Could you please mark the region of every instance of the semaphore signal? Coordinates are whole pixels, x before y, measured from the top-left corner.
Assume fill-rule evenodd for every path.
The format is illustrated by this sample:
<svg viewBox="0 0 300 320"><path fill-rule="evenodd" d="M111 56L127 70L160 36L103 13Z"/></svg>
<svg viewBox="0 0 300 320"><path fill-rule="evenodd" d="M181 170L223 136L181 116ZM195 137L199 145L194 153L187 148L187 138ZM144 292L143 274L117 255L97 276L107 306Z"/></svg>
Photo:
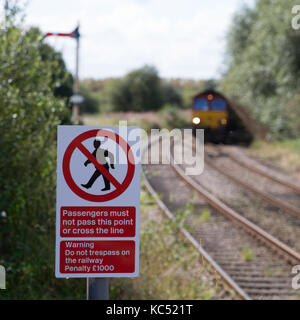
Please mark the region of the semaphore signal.
<svg viewBox="0 0 300 320"><path fill-rule="evenodd" d="M70 33L59 33L49 32L45 34L45 37L54 36L64 37L68 37L78 39L80 38L79 27L78 25L75 30Z"/></svg>
<svg viewBox="0 0 300 320"><path fill-rule="evenodd" d="M72 98L71 96L71 100L73 103L72 114L72 118L73 122L78 122L79 112L79 106L80 100L82 102L82 98L79 94L79 45L79 41L81 36L79 30L79 23L78 26L70 33L62 33L48 32L44 35L44 39L51 36L66 37L72 38L76 40L76 66L74 80L74 85L73 90L74 94Z"/></svg>

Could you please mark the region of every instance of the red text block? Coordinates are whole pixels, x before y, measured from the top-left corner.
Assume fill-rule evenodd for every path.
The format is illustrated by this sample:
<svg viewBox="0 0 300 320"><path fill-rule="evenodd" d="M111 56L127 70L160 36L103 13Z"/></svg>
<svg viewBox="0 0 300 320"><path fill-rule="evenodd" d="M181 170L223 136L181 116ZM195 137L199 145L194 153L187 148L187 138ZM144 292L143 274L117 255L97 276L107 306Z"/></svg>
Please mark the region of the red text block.
<svg viewBox="0 0 300 320"><path fill-rule="evenodd" d="M85 237L134 237L136 229L136 212L135 207L61 207L60 214L61 215L60 222L60 233L61 237L74 237L78 238Z"/></svg>
<svg viewBox="0 0 300 320"><path fill-rule="evenodd" d="M133 273L135 270L135 241L103 241L99 240L93 241L74 241L62 241L60 244L60 273L73 274L114 273Z"/></svg>

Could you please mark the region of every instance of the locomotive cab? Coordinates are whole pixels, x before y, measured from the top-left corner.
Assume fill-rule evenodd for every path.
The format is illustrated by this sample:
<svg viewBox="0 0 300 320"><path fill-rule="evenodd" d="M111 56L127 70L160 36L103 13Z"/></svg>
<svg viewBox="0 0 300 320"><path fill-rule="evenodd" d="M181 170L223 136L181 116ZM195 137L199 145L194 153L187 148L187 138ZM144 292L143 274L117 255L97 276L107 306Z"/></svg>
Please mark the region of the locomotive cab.
<svg viewBox="0 0 300 320"><path fill-rule="evenodd" d="M206 142L231 144L235 144L239 143L248 144L252 141L252 136L246 128L242 120L237 114L228 100L221 94L213 90L207 90L201 93L200 93L194 97L192 107L192 125L193 129L204 129L204 136Z"/></svg>
<svg viewBox="0 0 300 320"><path fill-rule="evenodd" d="M201 93L194 97L193 102L192 119L193 127L196 128L215 130L221 129L227 126L228 120L228 103L225 97L218 93L212 90L208 90L202 93Z"/></svg>

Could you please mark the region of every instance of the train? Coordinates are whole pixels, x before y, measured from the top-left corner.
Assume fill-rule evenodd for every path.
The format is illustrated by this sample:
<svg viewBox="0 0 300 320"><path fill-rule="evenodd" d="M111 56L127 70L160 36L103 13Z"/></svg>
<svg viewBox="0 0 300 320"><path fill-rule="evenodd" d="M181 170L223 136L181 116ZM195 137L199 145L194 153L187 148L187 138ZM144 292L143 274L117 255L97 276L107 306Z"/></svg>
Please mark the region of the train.
<svg viewBox="0 0 300 320"><path fill-rule="evenodd" d="M210 89L199 93L193 98L192 105L192 126L194 130L198 128L200 129L204 129L205 140L206 142L230 144L241 143L249 144L253 138L246 129L243 123L236 114L229 101L224 95L214 90Z"/></svg>

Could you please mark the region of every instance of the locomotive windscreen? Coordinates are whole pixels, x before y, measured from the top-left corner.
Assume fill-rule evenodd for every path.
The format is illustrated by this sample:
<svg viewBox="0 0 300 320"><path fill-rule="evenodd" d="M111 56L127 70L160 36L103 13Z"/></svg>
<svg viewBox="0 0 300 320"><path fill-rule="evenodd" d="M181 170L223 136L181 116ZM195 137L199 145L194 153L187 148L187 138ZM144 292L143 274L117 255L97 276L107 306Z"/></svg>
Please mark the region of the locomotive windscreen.
<svg viewBox="0 0 300 320"><path fill-rule="evenodd" d="M212 101L212 110L217 111L225 111L226 109L226 101L224 100L219 99L215 99L213 100Z"/></svg>
<svg viewBox="0 0 300 320"><path fill-rule="evenodd" d="M196 99L194 103L194 109L197 110L205 111L209 110L208 102L207 100L202 98L203 99Z"/></svg>

